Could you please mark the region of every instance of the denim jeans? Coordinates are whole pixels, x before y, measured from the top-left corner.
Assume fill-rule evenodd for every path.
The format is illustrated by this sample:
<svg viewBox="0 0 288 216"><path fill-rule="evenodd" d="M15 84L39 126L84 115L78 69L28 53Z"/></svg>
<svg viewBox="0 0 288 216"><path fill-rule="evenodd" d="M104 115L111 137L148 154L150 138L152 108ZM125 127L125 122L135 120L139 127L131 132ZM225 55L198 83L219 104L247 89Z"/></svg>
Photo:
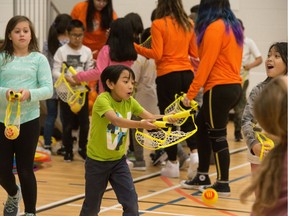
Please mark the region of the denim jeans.
<svg viewBox="0 0 288 216"><path fill-rule="evenodd" d="M138 207L138 198L130 171L126 161L126 156L123 156L120 160L112 161L97 161L92 159L88 157L85 162L85 199L81 211L80 216L95 216L99 214L102 199L109 181L116 195L118 202L122 205L123 209L123 216L139 216Z"/></svg>
<svg viewBox="0 0 288 216"><path fill-rule="evenodd" d="M47 112L47 116L45 121L44 130L44 138L45 146L51 146L51 142L52 144L51 138L52 138L55 125L55 123L58 113L58 107L59 99L47 99L46 102ZM60 117L62 120L62 116L60 112Z"/></svg>

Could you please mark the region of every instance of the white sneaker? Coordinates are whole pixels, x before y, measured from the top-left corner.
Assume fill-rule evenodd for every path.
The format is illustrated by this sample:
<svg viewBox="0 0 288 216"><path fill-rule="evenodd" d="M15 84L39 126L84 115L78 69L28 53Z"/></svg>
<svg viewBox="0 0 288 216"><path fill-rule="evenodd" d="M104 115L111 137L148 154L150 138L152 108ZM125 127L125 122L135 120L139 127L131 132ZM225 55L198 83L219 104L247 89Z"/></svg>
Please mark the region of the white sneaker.
<svg viewBox="0 0 288 216"><path fill-rule="evenodd" d="M198 153L190 153L190 160L189 164L188 173L187 175L188 179L194 179L195 175L196 177L197 171L197 170L199 162Z"/></svg>
<svg viewBox="0 0 288 216"><path fill-rule="evenodd" d="M177 160L177 163L172 163L172 162L168 160L166 164L161 170L161 175L164 176L172 178L178 178L180 175L179 167L179 163Z"/></svg>

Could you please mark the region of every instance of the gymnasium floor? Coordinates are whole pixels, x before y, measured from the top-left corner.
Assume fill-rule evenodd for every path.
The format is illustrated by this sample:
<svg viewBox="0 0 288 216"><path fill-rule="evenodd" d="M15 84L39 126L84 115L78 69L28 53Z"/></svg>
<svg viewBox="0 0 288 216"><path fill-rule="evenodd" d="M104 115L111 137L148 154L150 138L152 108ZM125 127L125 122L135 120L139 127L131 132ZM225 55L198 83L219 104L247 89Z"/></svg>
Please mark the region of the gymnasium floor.
<svg viewBox="0 0 288 216"><path fill-rule="evenodd" d="M149 156L150 151L145 151L145 155L147 166L147 171L132 171L133 176L139 200L139 209L140 215L151 216L155 216L159 215L164 216L219 216L223 215L238 216L250 215L250 211L253 201L253 197L245 204L241 204L239 200L240 193L250 180L250 166L246 159L246 146L244 142L235 142L232 135L233 127L231 123L228 124L228 141L230 146L231 162L230 166L231 196L226 198L219 198L217 202L212 205L207 204L202 201L200 192L193 190L182 189L179 184L181 180L186 179L187 170L181 170L181 178L168 178L160 176L160 166L152 166ZM43 163L39 170L35 171L38 184L38 200L37 204L38 216L75 216L79 215L84 196L84 161L75 153L75 160L71 163L65 163L62 156L58 156L52 155L52 162ZM115 216L122 215L122 207L118 203L114 193L109 185L103 198L100 215L103 216ZM210 170L210 175L212 182L216 179L216 174L215 165L211 165ZM0 203L5 203L6 197L4 191L0 186ZM3 212L3 205L0 205L0 212ZM21 209L23 212L23 203L21 203ZM188 152L188 148L184 149Z"/></svg>

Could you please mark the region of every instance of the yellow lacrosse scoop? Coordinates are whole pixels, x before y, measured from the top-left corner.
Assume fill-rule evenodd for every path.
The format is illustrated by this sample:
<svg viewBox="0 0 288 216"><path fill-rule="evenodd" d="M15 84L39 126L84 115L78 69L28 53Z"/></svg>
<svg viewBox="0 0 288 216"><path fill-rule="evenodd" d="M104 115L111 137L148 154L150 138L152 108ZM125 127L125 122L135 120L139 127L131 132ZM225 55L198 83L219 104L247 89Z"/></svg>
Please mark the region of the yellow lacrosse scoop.
<svg viewBox="0 0 288 216"><path fill-rule="evenodd" d="M273 140L272 140L265 135L264 133L256 132L256 134L257 138L262 145L261 151L260 154L260 160L263 160L265 150L269 151L273 149L274 148L274 144Z"/></svg>
<svg viewBox="0 0 288 216"><path fill-rule="evenodd" d="M9 101L6 109L6 113L4 121L5 127L4 134L7 139L13 140L17 138L19 136L20 132L20 105L21 93L17 93L13 91L11 91L9 97ZM16 100L18 104L17 105L17 110L16 117L13 124L10 123L10 118L12 110L11 106L12 100Z"/></svg>

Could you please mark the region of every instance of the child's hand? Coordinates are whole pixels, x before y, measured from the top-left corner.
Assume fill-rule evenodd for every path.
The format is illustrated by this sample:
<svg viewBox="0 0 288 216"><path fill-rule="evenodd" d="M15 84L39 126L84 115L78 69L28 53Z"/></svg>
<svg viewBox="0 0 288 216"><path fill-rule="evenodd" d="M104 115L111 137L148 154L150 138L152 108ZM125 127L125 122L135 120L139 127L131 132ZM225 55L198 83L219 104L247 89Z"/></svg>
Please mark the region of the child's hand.
<svg viewBox="0 0 288 216"><path fill-rule="evenodd" d="M77 77L78 76L74 75L72 77L73 81L77 84L80 84L80 82Z"/></svg>
<svg viewBox="0 0 288 216"><path fill-rule="evenodd" d="M262 146L262 144L261 143L257 143L253 145L252 150L254 154L254 155L259 157L261 152Z"/></svg>
<svg viewBox="0 0 288 216"><path fill-rule="evenodd" d="M153 123L154 120L150 120L147 119L139 121L139 128L144 128L142 129L151 130L159 128L155 125Z"/></svg>
<svg viewBox="0 0 288 216"><path fill-rule="evenodd" d="M172 117L174 116L172 115L171 117L170 115L167 119L168 122L173 124L177 122L179 118ZM168 115L172 114L174 113L171 113Z"/></svg>
<svg viewBox="0 0 288 216"><path fill-rule="evenodd" d="M30 91L26 89L19 89L18 93L21 93L21 96L20 101L22 102L26 100L30 100Z"/></svg>
<svg viewBox="0 0 288 216"><path fill-rule="evenodd" d="M260 157L262 146L262 144L260 143L256 143L252 148L253 153L257 156ZM264 143L264 145L266 148L264 149L263 158L268 154L270 150L266 149L269 148L271 148L270 144Z"/></svg>
<svg viewBox="0 0 288 216"><path fill-rule="evenodd" d="M77 84L74 79L70 76L66 75L68 76L65 76L66 81L72 86L78 85Z"/></svg>

